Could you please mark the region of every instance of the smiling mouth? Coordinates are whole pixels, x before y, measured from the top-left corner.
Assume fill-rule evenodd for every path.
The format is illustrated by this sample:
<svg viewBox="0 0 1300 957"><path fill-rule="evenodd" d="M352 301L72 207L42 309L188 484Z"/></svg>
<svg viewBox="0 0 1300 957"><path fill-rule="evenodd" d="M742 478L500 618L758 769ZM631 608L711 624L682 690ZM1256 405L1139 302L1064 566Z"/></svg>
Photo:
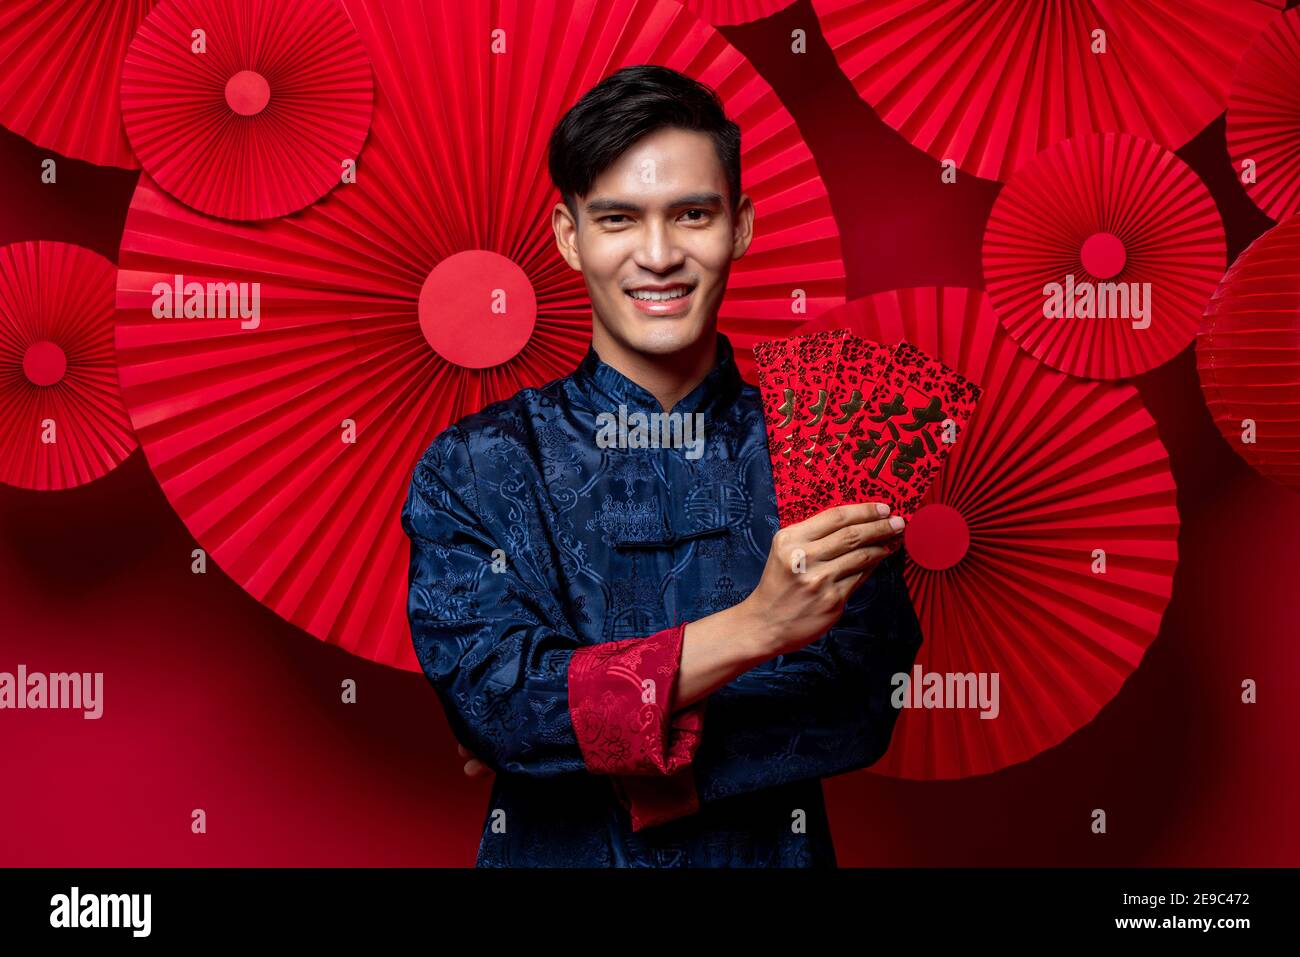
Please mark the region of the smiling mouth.
<svg viewBox="0 0 1300 957"><path fill-rule="evenodd" d="M629 297L640 301L655 302L670 301L682 298L690 294L694 288L690 286L680 286L665 290L645 290L639 289L627 290L626 293Z"/></svg>

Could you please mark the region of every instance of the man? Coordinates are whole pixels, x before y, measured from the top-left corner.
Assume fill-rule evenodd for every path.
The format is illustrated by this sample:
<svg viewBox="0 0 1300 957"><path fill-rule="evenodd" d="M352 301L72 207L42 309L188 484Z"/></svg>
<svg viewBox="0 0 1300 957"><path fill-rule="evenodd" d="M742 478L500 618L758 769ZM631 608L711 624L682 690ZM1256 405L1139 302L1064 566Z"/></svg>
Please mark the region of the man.
<svg viewBox="0 0 1300 957"><path fill-rule="evenodd" d="M416 653L471 764L496 771L477 866L836 866L819 779L872 765L887 749L897 713L890 704L892 675L909 672L922 638L902 577L901 522L870 502L829 509L780 531L759 391L740 379L729 340L715 328L732 261L745 253L752 236L755 209L740 189L740 133L709 88L664 67L622 69L590 90L559 122L550 141L550 172L563 199L551 216L557 244L568 265L582 272L593 307L592 344L574 372L465 417L437 436L416 467L401 521L411 540L409 614ZM622 406L624 416L680 413L703 422L703 445L601 441Z"/></svg>

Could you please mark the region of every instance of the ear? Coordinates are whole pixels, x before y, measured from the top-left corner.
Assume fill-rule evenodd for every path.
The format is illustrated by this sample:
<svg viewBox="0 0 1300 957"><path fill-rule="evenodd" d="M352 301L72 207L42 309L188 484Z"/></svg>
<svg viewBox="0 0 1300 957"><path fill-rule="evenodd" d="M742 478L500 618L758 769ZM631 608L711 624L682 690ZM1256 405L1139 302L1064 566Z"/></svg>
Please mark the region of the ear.
<svg viewBox="0 0 1300 957"><path fill-rule="evenodd" d="M733 260L740 259L745 253L752 242L755 210L750 197L746 194L742 194L739 201L734 215L733 234Z"/></svg>
<svg viewBox="0 0 1300 957"><path fill-rule="evenodd" d="M574 220L566 203L559 201L552 211L552 227L555 237L557 248L570 267L576 271L581 271L581 261L576 242L578 226Z"/></svg>

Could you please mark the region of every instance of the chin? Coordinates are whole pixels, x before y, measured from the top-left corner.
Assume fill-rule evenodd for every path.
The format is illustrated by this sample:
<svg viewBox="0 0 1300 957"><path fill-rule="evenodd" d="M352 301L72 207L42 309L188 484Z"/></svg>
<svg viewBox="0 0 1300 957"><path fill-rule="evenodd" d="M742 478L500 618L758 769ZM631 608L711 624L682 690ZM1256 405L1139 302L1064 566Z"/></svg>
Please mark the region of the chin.
<svg viewBox="0 0 1300 957"><path fill-rule="evenodd" d="M636 350L647 353L663 355L675 353L692 346L704 335L705 327L689 315L679 318L639 319L630 339Z"/></svg>

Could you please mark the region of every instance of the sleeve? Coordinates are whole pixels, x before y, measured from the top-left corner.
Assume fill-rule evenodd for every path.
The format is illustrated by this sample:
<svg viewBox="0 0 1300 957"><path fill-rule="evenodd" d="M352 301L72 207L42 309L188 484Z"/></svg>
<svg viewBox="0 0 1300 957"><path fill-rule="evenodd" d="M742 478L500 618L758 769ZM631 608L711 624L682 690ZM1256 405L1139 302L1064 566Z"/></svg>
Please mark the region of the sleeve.
<svg viewBox="0 0 1300 957"><path fill-rule="evenodd" d="M709 697L709 724L693 764L698 796L704 803L803 779L834 776L871 766L887 752L899 711L892 704L895 674L910 672L924 639L903 576L905 553L900 548L857 588L838 623L817 640L791 654L778 656L738 677Z"/></svg>
<svg viewBox="0 0 1300 957"><path fill-rule="evenodd" d="M489 529L500 524L480 508L479 485L464 430L452 425L435 439L414 471L400 521L410 540L408 615L416 658L436 691L457 739L494 770L538 777L580 772L665 777L689 765L698 747L702 707L672 715L666 711L679 672L682 624L648 636L586 646L573 630L528 555L529 541L500 542Z"/></svg>
<svg viewBox="0 0 1300 957"><path fill-rule="evenodd" d="M921 629L903 579L904 553L902 549L884 561L851 597L839 622L819 639L790 654L780 655L742 674L707 698L709 721L686 780L627 779L621 783L628 793L624 801L657 823L699 810L704 803L804 779L829 777L870 766L886 753L899 712L891 703L894 675L910 672L922 642Z"/></svg>

